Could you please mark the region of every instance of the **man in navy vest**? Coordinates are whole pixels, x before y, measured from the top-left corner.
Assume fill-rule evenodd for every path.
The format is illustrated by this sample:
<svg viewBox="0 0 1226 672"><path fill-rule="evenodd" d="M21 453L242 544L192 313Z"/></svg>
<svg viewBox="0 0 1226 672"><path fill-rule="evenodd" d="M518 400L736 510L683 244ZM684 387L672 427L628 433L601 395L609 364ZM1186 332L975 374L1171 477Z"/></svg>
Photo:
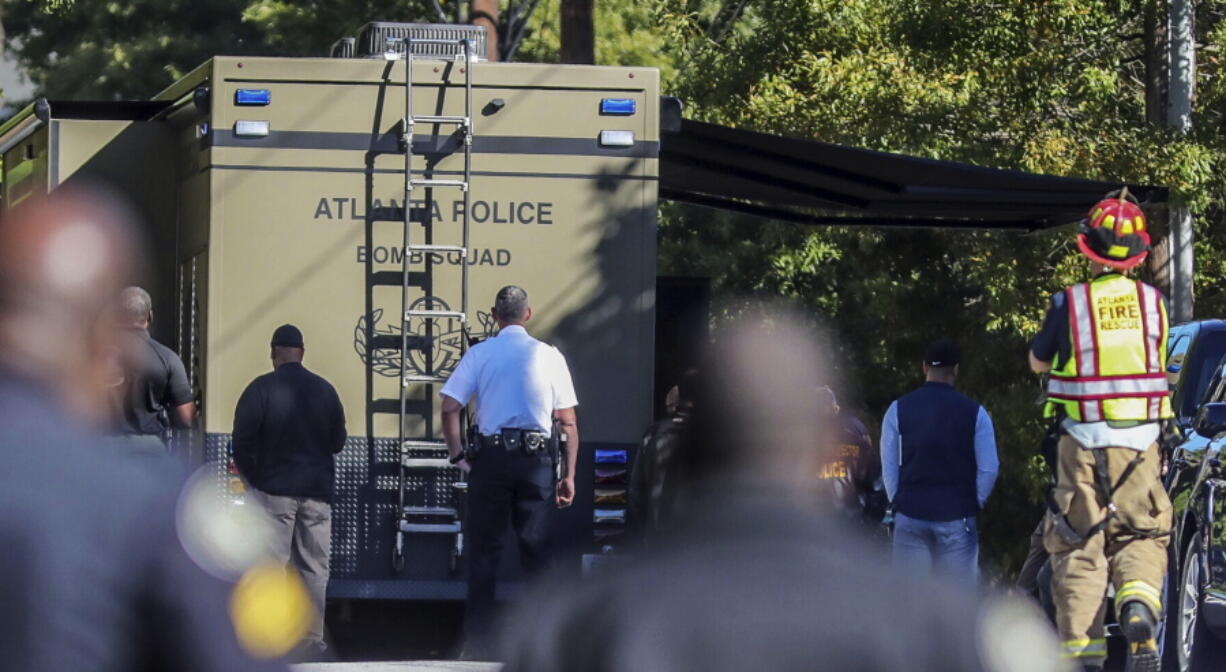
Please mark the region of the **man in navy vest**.
<svg viewBox="0 0 1226 672"><path fill-rule="evenodd" d="M926 384L892 403L883 419L881 446L884 485L895 510L893 548L895 566L937 571L974 582L978 575L978 543L977 516L992 490L999 466L992 422L985 408L953 388L960 356L954 343L939 340L929 347L923 363Z"/></svg>

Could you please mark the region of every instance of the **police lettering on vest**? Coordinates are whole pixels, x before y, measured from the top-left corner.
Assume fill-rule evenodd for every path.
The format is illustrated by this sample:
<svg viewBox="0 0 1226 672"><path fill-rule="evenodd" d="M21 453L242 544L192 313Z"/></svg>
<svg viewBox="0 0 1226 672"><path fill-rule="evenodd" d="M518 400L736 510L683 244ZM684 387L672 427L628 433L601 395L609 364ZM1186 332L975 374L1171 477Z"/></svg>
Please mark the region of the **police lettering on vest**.
<svg viewBox="0 0 1226 672"><path fill-rule="evenodd" d="M1090 282L1072 286L1066 291L1072 347L1071 356L1052 372L1048 383L1046 415L1051 417L1061 410L1070 418L1078 422L1119 421L1156 421L1171 416L1165 366L1167 316L1161 295L1155 288L1114 273L1108 273Z"/></svg>

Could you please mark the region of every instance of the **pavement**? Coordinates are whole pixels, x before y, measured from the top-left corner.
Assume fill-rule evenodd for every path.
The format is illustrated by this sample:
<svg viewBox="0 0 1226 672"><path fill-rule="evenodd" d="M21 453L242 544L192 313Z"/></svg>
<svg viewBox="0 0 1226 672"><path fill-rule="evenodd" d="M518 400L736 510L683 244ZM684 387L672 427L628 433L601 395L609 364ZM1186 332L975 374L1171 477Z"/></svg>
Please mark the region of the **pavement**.
<svg viewBox="0 0 1226 672"><path fill-rule="evenodd" d="M425 660L419 661L385 662L348 662L300 664L291 666L292 672L438 672L442 671L453 672L496 672L501 669L501 665L497 663L461 661Z"/></svg>

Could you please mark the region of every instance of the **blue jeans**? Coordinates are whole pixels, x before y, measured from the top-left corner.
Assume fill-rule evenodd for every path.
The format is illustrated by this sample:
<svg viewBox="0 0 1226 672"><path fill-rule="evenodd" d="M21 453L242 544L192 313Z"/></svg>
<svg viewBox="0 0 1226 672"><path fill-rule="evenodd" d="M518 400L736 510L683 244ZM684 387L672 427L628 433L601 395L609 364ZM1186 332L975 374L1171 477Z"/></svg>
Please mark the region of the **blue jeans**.
<svg viewBox="0 0 1226 672"><path fill-rule="evenodd" d="M926 573L935 572L973 585L978 580L978 553L979 541L976 517L937 522L914 519L897 513L894 520L893 545L893 563L895 568Z"/></svg>

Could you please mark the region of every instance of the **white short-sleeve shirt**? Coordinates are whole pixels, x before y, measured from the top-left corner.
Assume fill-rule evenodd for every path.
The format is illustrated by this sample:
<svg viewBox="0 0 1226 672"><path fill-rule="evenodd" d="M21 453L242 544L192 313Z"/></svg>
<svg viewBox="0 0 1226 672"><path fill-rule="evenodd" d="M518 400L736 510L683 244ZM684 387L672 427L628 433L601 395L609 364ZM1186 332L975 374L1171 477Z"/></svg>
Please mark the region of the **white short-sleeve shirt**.
<svg viewBox="0 0 1226 672"><path fill-rule="evenodd" d="M578 406L571 376L564 357L557 349L530 336L522 326L514 325L501 329L498 335L474 346L465 354L441 390L440 395L449 397L464 405L475 397L478 431L483 434L494 434L507 427L551 433L553 411Z"/></svg>

